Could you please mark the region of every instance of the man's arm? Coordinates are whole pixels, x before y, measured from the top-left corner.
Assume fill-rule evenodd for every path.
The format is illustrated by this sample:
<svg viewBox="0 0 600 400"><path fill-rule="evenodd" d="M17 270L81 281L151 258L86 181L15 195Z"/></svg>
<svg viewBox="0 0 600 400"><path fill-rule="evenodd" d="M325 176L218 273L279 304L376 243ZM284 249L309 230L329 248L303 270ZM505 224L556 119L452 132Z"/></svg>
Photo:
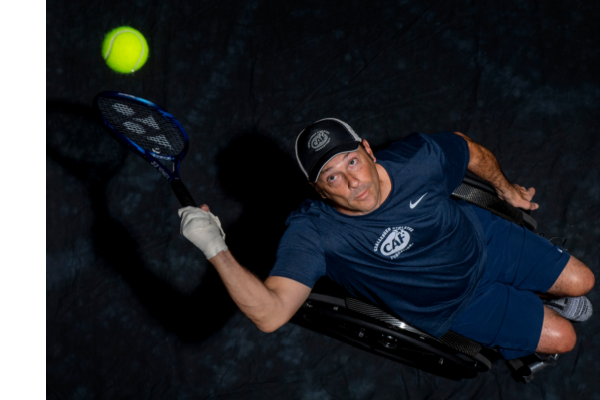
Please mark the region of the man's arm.
<svg viewBox="0 0 600 400"><path fill-rule="evenodd" d="M495 189L499 197L514 206L520 208L527 210L536 210L539 206L539 204L531 202L536 190L532 187L528 189L518 185L510 183L503 173L495 156L487 149L460 132L453 132L464 138L467 142L469 149L470 157L467 169L476 175L489 182Z"/></svg>
<svg viewBox="0 0 600 400"><path fill-rule="evenodd" d="M274 276L267 278L264 283L249 271L240 265L229 251L225 250L208 260L216 269L224 283L231 297L243 313L263 332L272 332L288 322L309 296L311 288L289 278Z"/></svg>
<svg viewBox="0 0 600 400"><path fill-rule="evenodd" d="M272 332L287 323L308 297L311 291L308 286L288 278L275 276L269 277L264 283L253 274L239 264L228 250L224 240L225 236L218 218L211 213L207 205L203 205L199 208L195 207L186 207L179 210L179 214L181 218L181 234L189 240L202 251L211 264L215 267L231 297L244 314L261 330L265 332Z"/></svg>

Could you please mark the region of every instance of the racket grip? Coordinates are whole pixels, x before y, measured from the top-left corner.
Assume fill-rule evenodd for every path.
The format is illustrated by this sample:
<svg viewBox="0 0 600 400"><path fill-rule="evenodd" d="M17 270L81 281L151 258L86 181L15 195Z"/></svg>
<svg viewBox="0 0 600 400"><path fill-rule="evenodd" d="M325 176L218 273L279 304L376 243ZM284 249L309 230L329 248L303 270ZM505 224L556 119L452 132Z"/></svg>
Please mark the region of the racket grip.
<svg viewBox="0 0 600 400"><path fill-rule="evenodd" d="M198 207L192 196L189 192L186 187L181 180L177 179L173 179L170 183L172 189L179 201L182 207L192 206L193 207Z"/></svg>

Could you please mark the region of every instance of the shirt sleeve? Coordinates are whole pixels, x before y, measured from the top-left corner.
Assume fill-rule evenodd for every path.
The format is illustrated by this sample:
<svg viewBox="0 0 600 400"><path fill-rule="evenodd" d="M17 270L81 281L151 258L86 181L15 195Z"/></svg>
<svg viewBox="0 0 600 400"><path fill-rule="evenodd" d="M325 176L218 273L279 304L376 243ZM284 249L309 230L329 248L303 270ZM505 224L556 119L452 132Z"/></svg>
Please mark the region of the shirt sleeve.
<svg viewBox="0 0 600 400"><path fill-rule="evenodd" d="M434 145L440 149L441 164L445 178L448 194L451 194L462 182L466 173L470 157L468 145L466 140L458 135L448 131L444 131L426 136Z"/></svg>
<svg viewBox="0 0 600 400"><path fill-rule="evenodd" d="M291 218L288 222L288 227L284 233L280 241L277 252L275 265L268 276L280 276L292 279L312 288L318 279L326 274L326 264L319 233L308 218Z"/></svg>

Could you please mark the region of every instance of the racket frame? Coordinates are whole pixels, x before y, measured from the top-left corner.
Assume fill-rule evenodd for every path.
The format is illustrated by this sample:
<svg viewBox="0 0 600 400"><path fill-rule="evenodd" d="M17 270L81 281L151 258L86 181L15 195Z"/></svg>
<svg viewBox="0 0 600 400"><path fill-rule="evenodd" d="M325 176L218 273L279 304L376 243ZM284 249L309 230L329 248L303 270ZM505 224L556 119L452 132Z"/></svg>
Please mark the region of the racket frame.
<svg viewBox="0 0 600 400"><path fill-rule="evenodd" d="M93 105L97 111L103 125L107 131L112 137L153 166L165 177L183 206L197 206L195 202L181 181L179 170L182 160L185 156L189 148L189 138L183 127L175 117L163 108L156 104L148 100L124 93L115 91L104 91L94 96ZM102 97L116 99L124 99L130 101L136 102L142 106L152 108L175 125L181 132L184 138L184 148L178 155L174 156L158 154L143 148L122 134L105 119L98 105L98 100ZM169 161L173 163L172 171L160 162L163 161Z"/></svg>

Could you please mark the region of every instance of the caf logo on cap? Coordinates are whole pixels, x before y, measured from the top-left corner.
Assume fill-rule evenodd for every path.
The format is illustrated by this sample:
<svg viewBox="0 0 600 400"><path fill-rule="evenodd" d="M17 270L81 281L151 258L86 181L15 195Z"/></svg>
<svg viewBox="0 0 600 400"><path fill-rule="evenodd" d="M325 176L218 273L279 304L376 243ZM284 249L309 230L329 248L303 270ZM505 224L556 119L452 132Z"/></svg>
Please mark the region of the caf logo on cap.
<svg viewBox="0 0 600 400"><path fill-rule="evenodd" d="M323 149L330 141L329 134L329 132L325 130L319 130L312 135L309 140L310 145L315 151L319 151Z"/></svg>
<svg viewBox="0 0 600 400"><path fill-rule="evenodd" d="M348 124L340 120L332 118L326 118L311 124L301 131L296 140L296 155L298 163L306 178L311 182L316 182L322 169L331 159L340 154L352 152L358 150L361 139Z"/></svg>

